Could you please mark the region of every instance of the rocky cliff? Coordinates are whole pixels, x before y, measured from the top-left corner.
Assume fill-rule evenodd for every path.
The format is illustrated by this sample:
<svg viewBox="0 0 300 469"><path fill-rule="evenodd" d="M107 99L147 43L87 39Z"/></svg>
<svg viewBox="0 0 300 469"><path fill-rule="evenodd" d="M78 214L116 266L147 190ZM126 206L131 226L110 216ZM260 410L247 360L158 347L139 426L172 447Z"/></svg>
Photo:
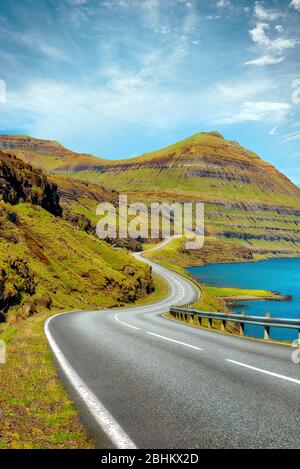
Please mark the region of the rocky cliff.
<svg viewBox="0 0 300 469"><path fill-rule="evenodd" d="M59 199L58 190L56 184L50 183L45 174L20 160L14 156L0 151L0 199L13 205L17 204L21 201L30 203L34 205L39 205L57 217L63 213L59 203Z"/></svg>

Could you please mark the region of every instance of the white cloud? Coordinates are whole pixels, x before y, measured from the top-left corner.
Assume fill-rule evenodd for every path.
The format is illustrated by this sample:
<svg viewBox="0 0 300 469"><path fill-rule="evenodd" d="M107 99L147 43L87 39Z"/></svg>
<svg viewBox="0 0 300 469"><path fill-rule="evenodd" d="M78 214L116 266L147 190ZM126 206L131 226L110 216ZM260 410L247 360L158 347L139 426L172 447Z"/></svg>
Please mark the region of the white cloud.
<svg viewBox="0 0 300 469"><path fill-rule="evenodd" d="M300 138L300 131L295 131L297 132L294 132L287 134L283 136L282 137L281 142L283 143L287 143L292 141L299 140Z"/></svg>
<svg viewBox="0 0 300 469"><path fill-rule="evenodd" d="M245 62L246 65L251 65L262 66L282 63L285 57L283 55L284 51L295 48L299 41L298 39L284 35L284 27L280 24L275 24L273 31L273 35L271 29L270 22L274 21L282 17L286 16L284 13L278 10L270 9L266 9L261 2L256 2L254 9L254 16L256 19L256 24L252 29L248 30L252 40L260 49L260 57L249 61Z"/></svg>
<svg viewBox="0 0 300 469"><path fill-rule="evenodd" d="M285 38L281 37L271 41L269 47L277 52L281 53L282 51L286 49L290 49L295 48L296 45L299 44L299 40L298 39L290 38Z"/></svg>
<svg viewBox="0 0 300 469"><path fill-rule="evenodd" d="M262 66L281 63L284 59L284 57L276 57L268 55L264 55L264 56L258 58L250 61L245 62L245 65L251 65Z"/></svg>
<svg viewBox="0 0 300 469"><path fill-rule="evenodd" d="M9 29L2 27L0 33L3 37L15 42L16 44L25 46L42 53L50 58L64 60L68 59L67 55L60 49L56 47L52 44L45 38L39 34L33 31L28 31L23 33L15 30Z"/></svg>
<svg viewBox="0 0 300 469"><path fill-rule="evenodd" d="M269 131L269 135L273 136L276 135L279 127L277 124L276 126L275 126Z"/></svg>
<svg viewBox="0 0 300 469"><path fill-rule="evenodd" d="M217 20L221 19L221 16L219 15L207 15L206 18L208 20Z"/></svg>
<svg viewBox="0 0 300 469"><path fill-rule="evenodd" d="M237 82L231 83L219 83L214 87L220 95L231 100L240 100L244 101L257 96L265 93L269 90L273 90L274 86L271 80L265 79L266 80L244 81Z"/></svg>
<svg viewBox="0 0 300 469"><path fill-rule="evenodd" d="M270 123L274 125L286 116L289 110L289 105L285 103L259 100L261 96L276 95L276 85L270 80L244 80L239 83L221 83L216 86L204 87L200 90L170 87L166 78L175 70L171 61L168 70L162 71L160 76L155 76L154 70L158 71L157 60L150 61L140 73L126 73L123 69L107 70L107 83L100 86L71 85L61 81L45 80L37 80L29 82L10 92L7 102L2 108L0 126L8 128L13 125L26 133L44 138L58 139L67 145L81 145L82 150L91 151L87 143L90 139L94 147L96 135L100 145L113 135L132 129L145 135L178 129L188 125L198 126L200 129L209 124L234 124L238 122L255 121ZM98 150L93 148L93 153L102 154L101 145Z"/></svg>
<svg viewBox="0 0 300 469"><path fill-rule="evenodd" d="M39 50L44 54L51 58L63 60L67 59L67 57L65 53L59 49L49 44L42 39L40 38L36 38L32 40L28 38L27 37L27 42L32 48L36 45Z"/></svg>
<svg viewBox="0 0 300 469"><path fill-rule="evenodd" d="M229 7L231 6L231 2L228 0L218 0L216 4L217 7L220 8L224 8Z"/></svg>
<svg viewBox="0 0 300 469"><path fill-rule="evenodd" d="M258 22L254 28L249 31L251 37L253 42L258 46L265 51L269 51L275 54L282 54L283 50L294 49L299 42L299 40L294 38L278 37L273 39L266 33L271 29L268 23ZM268 52L265 56L266 57L270 55ZM272 61L268 63L275 63L277 62ZM282 60L280 61L276 63L280 63Z"/></svg>
<svg viewBox="0 0 300 469"><path fill-rule="evenodd" d="M254 13L257 18L261 21L273 21L281 17L285 17L285 14L279 11L270 9L265 9L263 5L259 2L255 3Z"/></svg>
<svg viewBox="0 0 300 469"><path fill-rule="evenodd" d="M292 0L291 4L290 4L295 10L300 11L300 0Z"/></svg>
<svg viewBox="0 0 300 469"><path fill-rule="evenodd" d="M282 25L276 25L275 28L276 31L280 32L280 33L284 31L284 29Z"/></svg>
<svg viewBox="0 0 300 469"><path fill-rule="evenodd" d="M249 31L251 37L254 43L259 44L257 45L262 46L269 47L270 41L270 40L265 32L269 29L269 25L266 23L257 23L255 27Z"/></svg>
<svg viewBox="0 0 300 469"><path fill-rule="evenodd" d="M249 121L257 122L262 121L280 121L284 119L287 115L290 109L290 105L288 103L280 102L260 101L258 102L252 101L242 103L239 113L237 113L226 116L218 120L219 123L226 124L231 124Z"/></svg>
<svg viewBox="0 0 300 469"><path fill-rule="evenodd" d="M70 3L72 5L76 5L76 6L80 5L84 5L84 4L88 3L88 0L67 0L69 4Z"/></svg>

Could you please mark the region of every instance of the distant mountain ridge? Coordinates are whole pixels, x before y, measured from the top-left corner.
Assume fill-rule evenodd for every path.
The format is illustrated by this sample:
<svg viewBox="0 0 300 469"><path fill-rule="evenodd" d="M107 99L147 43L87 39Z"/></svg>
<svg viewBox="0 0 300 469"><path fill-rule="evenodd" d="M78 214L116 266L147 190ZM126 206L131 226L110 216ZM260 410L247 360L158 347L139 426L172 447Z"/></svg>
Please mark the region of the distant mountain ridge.
<svg viewBox="0 0 300 469"><path fill-rule="evenodd" d="M299 198L300 190L289 179L270 164L260 159L258 155L240 146L237 142L225 140L219 132L200 132L188 138L160 150L132 158L119 160L111 160L100 158L90 155L73 152L65 148L57 142L22 136L0 135L0 149L13 151L16 155L27 162L56 174L71 175L80 179L103 184L118 190L153 190L198 194L206 200L214 200L213 193L217 193L217 200L222 193L223 200L237 199L239 202L260 199L263 194L266 199L281 193L283 206L286 198ZM292 204L290 199L288 205Z"/></svg>
<svg viewBox="0 0 300 469"><path fill-rule="evenodd" d="M96 165L101 161L100 159L91 155L77 153L67 149L58 142L54 141L46 140L20 135L0 135L0 149L6 151L13 151L15 155L29 163L33 164L36 166L49 171L57 169L61 167L88 167Z"/></svg>
<svg viewBox="0 0 300 469"><path fill-rule="evenodd" d="M55 142L50 142L29 138L9 136L0 136L0 148L13 151L21 158L58 175L95 183L120 191L127 192L132 200L147 201L201 201L205 202L207 235L249 248L258 255L300 255L300 189L274 167L234 141L228 141L218 132L200 132L165 148L133 158L113 161L75 153L65 149Z"/></svg>

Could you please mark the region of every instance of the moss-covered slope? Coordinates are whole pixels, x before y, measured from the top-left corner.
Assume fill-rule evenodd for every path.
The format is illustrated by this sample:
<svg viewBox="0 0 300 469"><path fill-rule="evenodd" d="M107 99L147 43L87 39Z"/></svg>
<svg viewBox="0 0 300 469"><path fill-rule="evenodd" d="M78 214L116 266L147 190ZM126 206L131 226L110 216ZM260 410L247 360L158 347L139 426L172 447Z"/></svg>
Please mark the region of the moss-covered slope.
<svg viewBox="0 0 300 469"><path fill-rule="evenodd" d="M0 153L0 168L10 168L10 172L2 171L2 194L5 195L0 202L0 312L2 321L9 317L10 323L30 315L42 308L52 307L56 309L91 308L109 307L131 302L152 290L152 279L149 267L139 263L124 249L115 249L86 231L75 226L68 221L51 213L53 206L43 208L44 199L41 191L37 200L33 199L31 189L35 194L37 179L42 182L42 189L47 186L51 197L54 190L56 205L59 214L61 209L56 186L49 182L47 176L19 160ZM5 201L6 181L11 193L15 194L14 200ZM20 184L24 186L24 191L19 192Z"/></svg>

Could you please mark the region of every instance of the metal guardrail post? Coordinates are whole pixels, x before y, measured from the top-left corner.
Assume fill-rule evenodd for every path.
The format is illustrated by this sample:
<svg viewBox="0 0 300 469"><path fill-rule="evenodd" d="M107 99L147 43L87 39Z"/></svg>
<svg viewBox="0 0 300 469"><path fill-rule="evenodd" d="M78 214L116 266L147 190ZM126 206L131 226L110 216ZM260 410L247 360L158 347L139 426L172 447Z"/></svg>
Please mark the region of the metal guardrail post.
<svg viewBox="0 0 300 469"><path fill-rule="evenodd" d="M212 329L216 328L226 332L228 321L233 323L235 332L243 336L245 333L245 325L250 325L259 326L264 328L264 340L270 340L270 332L271 328L277 328L292 329L297 331L299 342L300 344L300 318L296 319L288 318L272 318L268 312L265 317L263 316L249 316L243 312L242 314L234 313L229 314L225 313L215 312L216 313L183 308L178 308L172 307L171 312L172 316L180 320L193 324Z"/></svg>
<svg viewBox="0 0 300 469"><path fill-rule="evenodd" d="M270 340L270 326L264 326L264 340ZM266 313L265 317L268 318L272 317L271 316L270 313Z"/></svg>
<svg viewBox="0 0 300 469"><path fill-rule="evenodd" d="M240 323L240 335L243 336L245 335L245 325L244 323ZM241 314L241 316L245 316L245 311L242 311Z"/></svg>

